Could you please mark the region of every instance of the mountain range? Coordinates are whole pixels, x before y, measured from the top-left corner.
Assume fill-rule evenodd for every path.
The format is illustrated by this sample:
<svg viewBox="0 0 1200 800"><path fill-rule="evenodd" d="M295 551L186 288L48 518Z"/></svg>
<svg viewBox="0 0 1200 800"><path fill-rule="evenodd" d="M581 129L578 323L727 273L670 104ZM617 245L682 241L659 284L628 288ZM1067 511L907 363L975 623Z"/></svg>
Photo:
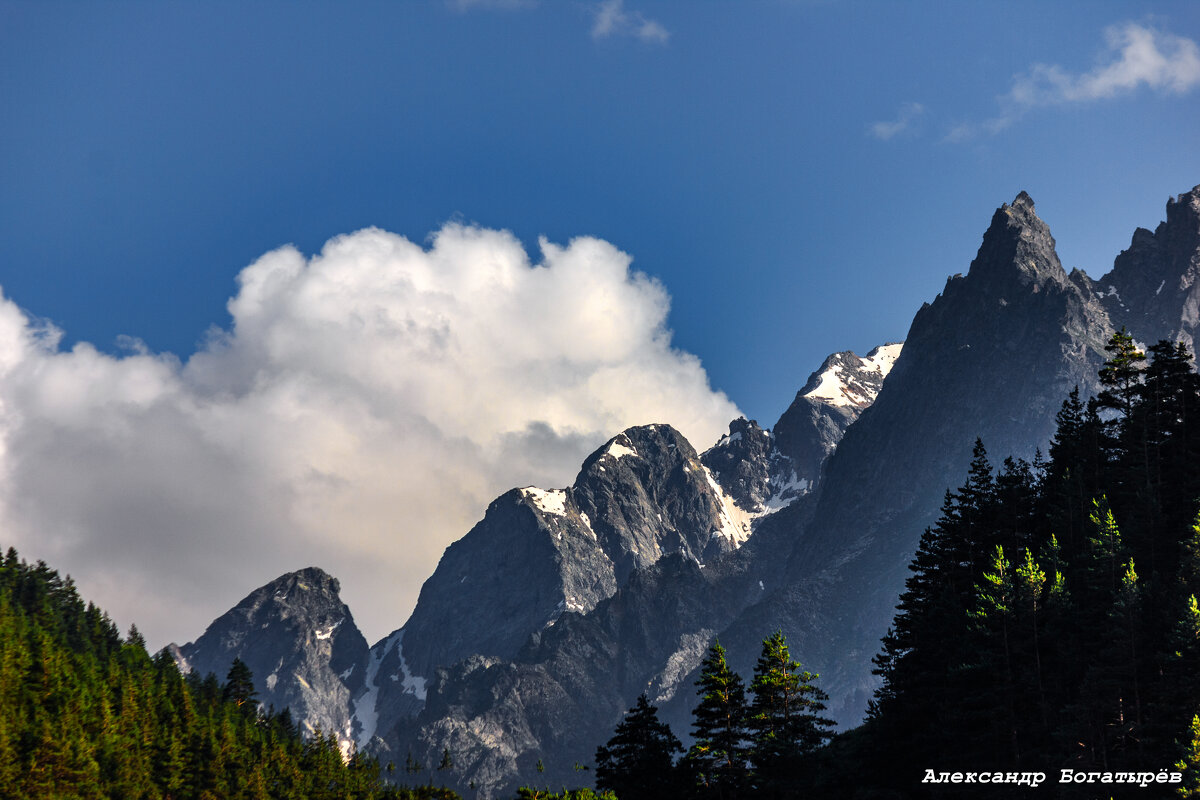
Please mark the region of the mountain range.
<svg viewBox="0 0 1200 800"><path fill-rule="evenodd" d="M1102 279L1062 269L1049 228L1024 192L995 212L966 274L952 275L938 296L917 311L904 343L883 344L862 357L845 351L826 358L773 427L738 418L720 440L701 453L665 420L619 432L584 461L572 485L562 488L517 487L495 499L475 526L446 550L405 624L370 648L338 594L339 582L315 567L288 574L254 591L189 644L169 647L180 667L224 675L235 656L252 668L263 703L290 708L299 723L388 761L433 764L449 749L455 765L450 782L496 797L523 780L575 785L621 715L644 692L681 736L687 732L697 667L713 640L721 640L735 669L748 675L762 637L778 629L831 697L830 712L843 727L859 722L876 683L870 663L889 624L922 531L935 521L946 491L962 482L978 436L995 463L1008 457L1033 461L1054 432L1055 414L1071 389L1092 395L1111 334L1124 327L1143 346L1167 338L1194 348L1200 313L1200 191L1200 186L1167 202L1166 218L1153 232L1141 227Z"/></svg>

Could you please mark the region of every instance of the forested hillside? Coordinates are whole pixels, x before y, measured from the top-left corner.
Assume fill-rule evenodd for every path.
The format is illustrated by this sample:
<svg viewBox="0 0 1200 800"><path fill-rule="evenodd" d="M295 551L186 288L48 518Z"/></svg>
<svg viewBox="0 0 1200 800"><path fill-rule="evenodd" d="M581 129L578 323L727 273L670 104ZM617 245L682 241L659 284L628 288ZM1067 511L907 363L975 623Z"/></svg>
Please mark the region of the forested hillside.
<svg viewBox="0 0 1200 800"><path fill-rule="evenodd" d="M238 660L222 684L216 676L182 675L166 651L151 657L135 627L123 638L105 613L79 596L70 578L63 578L44 563L26 564L11 547L0 566L0 798L196 800L282 798L405 798L419 795L409 790L384 788L377 762L353 756L346 762L333 737L302 737L287 711L260 710L250 671ZM425 786L419 797L454 796Z"/></svg>

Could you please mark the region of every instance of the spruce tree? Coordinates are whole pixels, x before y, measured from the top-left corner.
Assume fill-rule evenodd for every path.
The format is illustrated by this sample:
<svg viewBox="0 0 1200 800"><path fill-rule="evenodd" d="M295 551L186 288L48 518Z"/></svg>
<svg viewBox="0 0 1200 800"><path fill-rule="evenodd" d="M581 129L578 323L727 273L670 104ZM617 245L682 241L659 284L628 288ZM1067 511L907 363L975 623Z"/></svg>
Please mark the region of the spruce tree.
<svg viewBox="0 0 1200 800"><path fill-rule="evenodd" d="M257 693L253 681L253 674L247 665L239 658L235 658L228 673L222 690L224 699L231 701L239 707L252 711L256 710Z"/></svg>
<svg viewBox="0 0 1200 800"><path fill-rule="evenodd" d="M756 784L770 794L780 794L788 779L797 769L801 756L814 752L830 738L833 721L820 716L829 697L814 684L818 676L802 670L799 662L792 660L785 638L780 630L763 640L762 654L756 664L750 689L754 697L749 710L748 725L752 738L750 758L755 770Z"/></svg>
<svg viewBox="0 0 1200 800"><path fill-rule="evenodd" d="M1102 408L1117 410L1126 419L1130 417L1139 395L1143 366L1147 356L1136 347L1131 335L1123 328L1114 333L1104 348L1110 355L1098 374L1100 383L1104 388L1097 397L1098 404Z"/></svg>
<svg viewBox="0 0 1200 800"><path fill-rule="evenodd" d="M693 744L686 757L687 765L701 794L724 799L735 797L746 788L748 776L747 764L749 733L746 724L747 712L743 679L728 667L725 650L718 641L713 644L701 665L701 675L696 684L701 701L693 711Z"/></svg>
<svg viewBox="0 0 1200 800"><path fill-rule="evenodd" d="M681 744L666 724L659 721L656 707L649 703L646 695L642 694L616 727L613 737L596 751L596 784L598 788L612 790L621 800L640 800L671 796L680 788L675 773L674 762L675 754L684 752Z"/></svg>

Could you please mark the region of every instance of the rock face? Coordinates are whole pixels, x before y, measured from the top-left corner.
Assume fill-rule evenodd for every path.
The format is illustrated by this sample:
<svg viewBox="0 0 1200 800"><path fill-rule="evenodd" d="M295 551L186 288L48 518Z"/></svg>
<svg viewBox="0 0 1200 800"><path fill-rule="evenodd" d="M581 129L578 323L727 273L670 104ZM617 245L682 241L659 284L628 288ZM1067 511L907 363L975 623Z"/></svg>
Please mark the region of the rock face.
<svg viewBox="0 0 1200 800"><path fill-rule="evenodd" d="M170 649L182 671L195 669L202 674L215 673L222 681L235 658L241 658L252 671L260 702L278 709L289 707L296 722L309 732L319 728L325 733L335 733L346 747L354 737L350 717L350 698L363 684L362 666L366 660L368 644L354 622L349 609L339 598L339 582L318 568L308 568L282 576L253 592L219 618L194 642L181 646L171 645Z"/></svg>
<svg viewBox="0 0 1200 800"><path fill-rule="evenodd" d="M730 433L702 457L678 431L666 424L630 428L610 440L585 461L574 483L565 489L546 490L529 487L512 490L491 503L484 517L465 537L451 545L422 589L417 606L405 626L372 649L372 664L379 663L355 701L356 715L376 723L363 725L360 745L389 749L397 728L421 710L425 677L470 657L473 665L514 659L522 648L565 615L587 614L639 572L672 555L699 566L741 547L762 519L799 497L787 458L775 451L772 436L753 422L742 419L731 422Z"/></svg>

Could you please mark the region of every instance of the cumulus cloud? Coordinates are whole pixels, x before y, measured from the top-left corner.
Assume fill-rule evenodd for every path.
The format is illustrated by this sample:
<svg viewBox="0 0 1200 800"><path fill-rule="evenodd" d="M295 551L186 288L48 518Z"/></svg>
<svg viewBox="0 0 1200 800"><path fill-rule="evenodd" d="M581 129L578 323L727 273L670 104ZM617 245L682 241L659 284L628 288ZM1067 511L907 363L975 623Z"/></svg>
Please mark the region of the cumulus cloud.
<svg viewBox="0 0 1200 800"><path fill-rule="evenodd" d="M923 114L925 110L923 104L911 102L902 105L896 119L889 121L879 121L871 124L868 128L869 134L882 141L887 141L903 133L912 133L916 122Z"/></svg>
<svg viewBox="0 0 1200 800"><path fill-rule="evenodd" d="M950 141L963 141L981 134L996 134L1008 128L1030 110L1037 107L1090 102L1112 98L1131 93L1144 87L1166 94L1182 95L1200 85L1200 50L1195 41L1131 22L1127 22L1105 29L1106 49L1097 66L1087 72L1075 74L1058 65L1036 64L1028 71L1015 77L1012 88L1000 100L1001 114L979 123L964 123L953 128L946 138Z"/></svg>
<svg viewBox="0 0 1200 800"><path fill-rule="evenodd" d="M73 574L86 595L111 611L123 626L135 621L155 645L196 637L209 621L257 586L285 572L315 563L342 579L343 595L371 639L402 624L444 547L470 529L494 496L515 485L566 486L586 453L625 426L666 420L681 429L700 449L711 444L738 411L725 395L711 389L698 358L673 348L666 322L670 300L664 286L631 268L631 258L603 240L579 238L562 247L542 240L540 261L535 264L512 234L451 223L433 236L427 248L382 230L370 229L333 239L312 259L288 246L266 254L241 272L229 309L233 322L185 362L129 339L123 356L104 355L86 342L64 351L60 332L0 296L0 519L7 543Z"/></svg>
<svg viewBox="0 0 1200 800"><path fill-rule="evenodd" d="M630 36L648 43L666 43L671 35L661 23L647 18L640 12L625 10L623 0L604 0L595 7L595 18L592 30L593 38L600 39L616 36Z"/></svg>

